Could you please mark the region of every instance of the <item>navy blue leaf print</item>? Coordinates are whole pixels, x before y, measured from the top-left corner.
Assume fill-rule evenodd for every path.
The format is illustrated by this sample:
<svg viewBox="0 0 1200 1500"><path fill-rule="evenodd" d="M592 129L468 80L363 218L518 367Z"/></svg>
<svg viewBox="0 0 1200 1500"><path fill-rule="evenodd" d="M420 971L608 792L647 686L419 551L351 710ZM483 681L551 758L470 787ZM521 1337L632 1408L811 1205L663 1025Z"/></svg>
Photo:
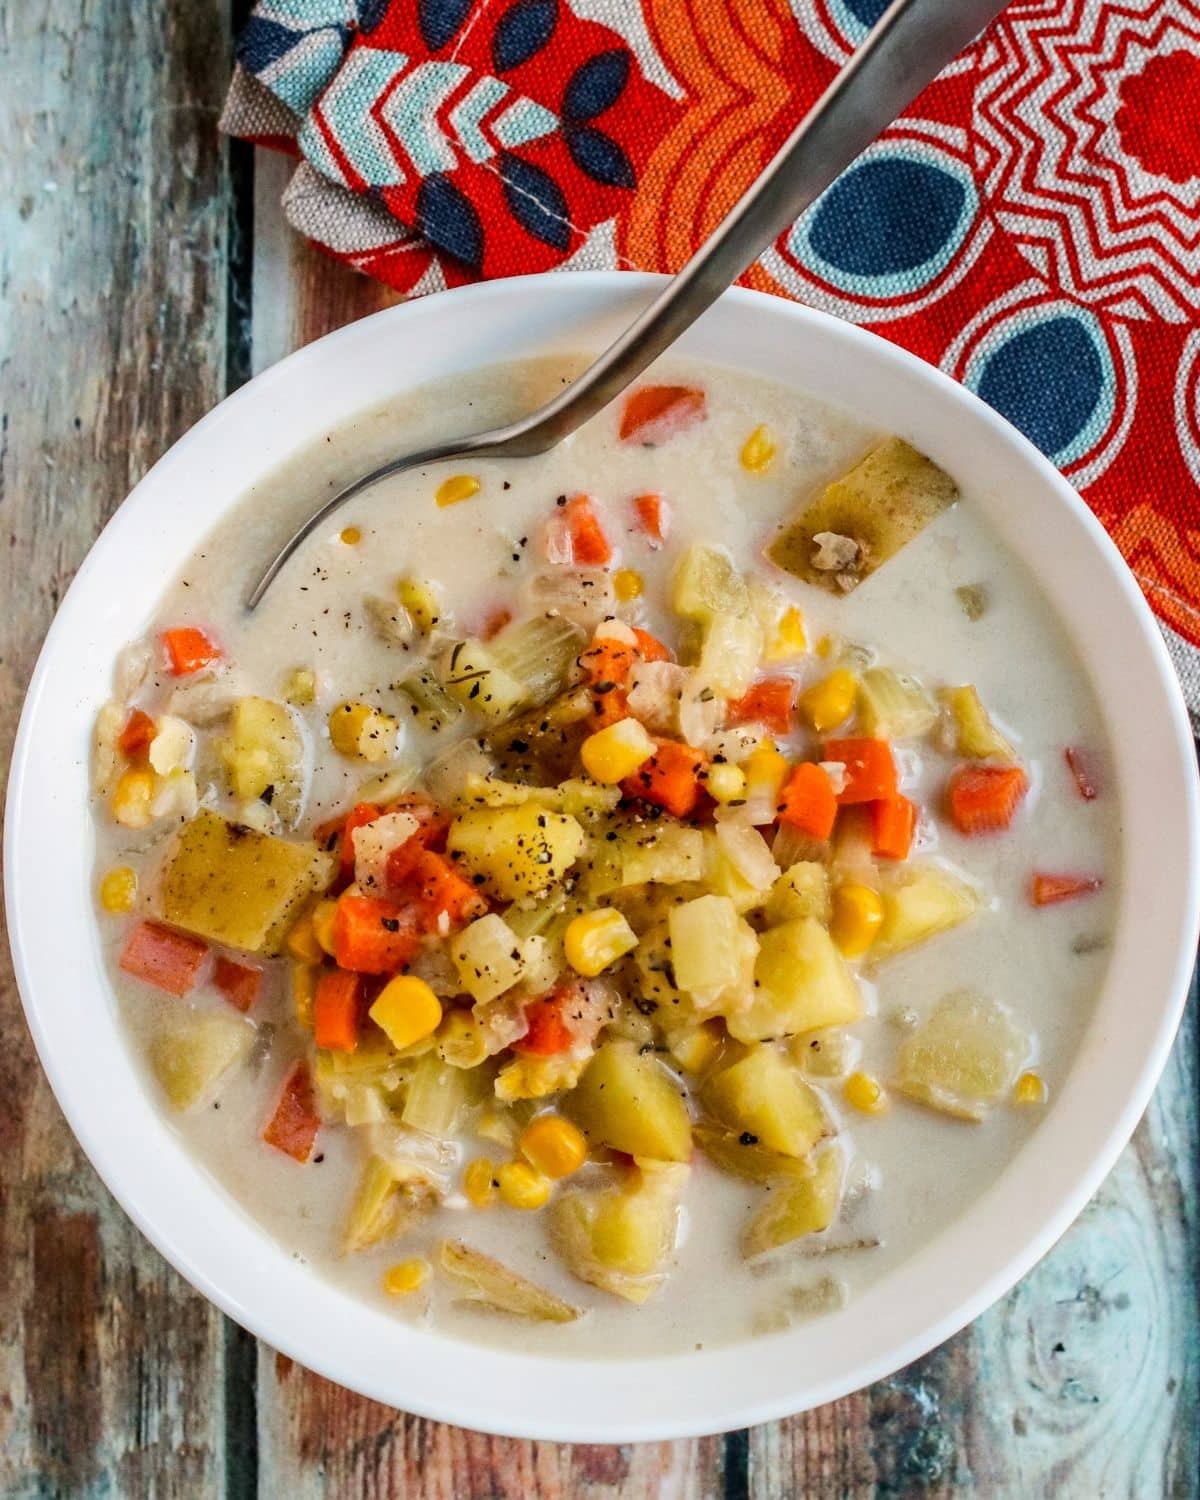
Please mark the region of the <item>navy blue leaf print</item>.
<svg viewBox="0 0 1200 1500"><path fill-rule="evenodd" d="M416 212L418 229L435 245L477 271L482 267L484 236L482 225L473 204L451 181L446 174L437 173L424 178L418 194Z"/></svg>
<svg viewBox="0 0 1200 1500"><path fill-rule="evenodd" d="M510 153L502 153L499 164L506 202L512 215L527 232L558 251L566 251L570 244L569 206L561 188L545 171Z"/></svg>
<svg viewBox="0 0 1200 1500"><path fill-rule="evenodd" d="M569 120L584 122L594 118L615 104L626 86L630 69L630 55L624 48L617 48L594 56L582 64L571 77L565 89L562 106L562 115Z"/></svg>
<svg viewBox="0 0 1200 1500"><path fill-rule="evenodd" d="M265 17L251 16L238 38L236 53L238 61L250 72L257 74L284 55L302 39L302 34Z"/></svg>
<svg viewBox="0 0 1200 1500"><path fill-rule="evenodd" d="M492 47L494 71L499 75L518 67L538 53L550 40L558 21L559 11L558 0L516 0L501 18L494 33Z"/></svg>
<svg viewBox="0 0 1200 1500"><path fill-rule="evenodd" d="M358 0L357 12L359 30L364 34L370 34L380 24L388 10L391 0Z"/></svg>
<svg viewBox="0 0 1200 1500"><path fill-rule="evenodd" d="M473 0L418 0L417 13L419 26L424 42L431 52L440 50L455 36L472 7Z"/></svg>
<svg viewBox="0 0 1200 1500"><path fill-rule="evenodd" d="M631 162L621 147L609 136L595 127L587 126L566 127L564 133L570 155L578 168L594 180L606 186L632 188L636 187L636 175Z"/></svg>

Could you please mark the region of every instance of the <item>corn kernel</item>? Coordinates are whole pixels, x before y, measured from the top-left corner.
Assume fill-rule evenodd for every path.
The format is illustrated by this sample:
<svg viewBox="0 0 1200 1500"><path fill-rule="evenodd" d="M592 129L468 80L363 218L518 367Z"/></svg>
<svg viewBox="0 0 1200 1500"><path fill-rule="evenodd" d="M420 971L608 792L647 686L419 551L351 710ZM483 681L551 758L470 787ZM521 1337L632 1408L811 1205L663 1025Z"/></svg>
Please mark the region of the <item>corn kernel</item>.
<svg viewBox="0 0 1200 1500"><path fill-rule="evenodd" d="M625 602L640 597L644 589L644 579L639 571L632 569L619 569L613 575L613 585L615 595L618 601Z"/></svg>
<svg viewBox="0 0 1200 1500"><path fill-rule="evenodd" d="M313 1025L313 1012L318 972L317 967L301 962L293 962L291 966L291 993L294 1013L298 1024L305 1029L311 1030Z"/></svg>
<svg viewBox="0 0 1200 1500"><path fill-rule="evenodd" d="M510 1207L527 1211L539 1209L548 1201L552 1191L552 1182L525 1161L511 1161L501 1165L496 1173L500 1197Z"/></svg>
<svg viewBox="0 0 1200 1500"><path fill-rule="evenodd" d="M881 1085L872 1075L859 1071L850 1074L843 1085L843 1093L846 1100L853 1108L868 1114L880 1113L887 1108L887 1097Z"/></svg>
<svg viewBox="0 0 1200 1500"><path fill-rule="evenodd" d="M611 964L637 946L638 939L624 915L613 908L601 908L574 917L566 928L563 940L565 957L572 968L583 977L595 977Z"/></svg>
<svg viewBox="0 0 1200 1500"><path fill-rule="evenodd" d="M761 424L751 432L740 450L740 462L743 468L751 472L763 472L770 466L776 456L777 448L769 428Z"/></svg>
<svg viewBox="0 0 1200 1500"><path fill-rule="evenodd" d="M1026 1071L1020 1075L1014 1088L1014 1102L1021 1105L1045 1103L1047 1095L1046 1085L1040 1074L1035 1071Z"/></svg>
<svg viewBox="0 0 1200 1500"><path fill-rule="evenodd" d="M333 956L335 952L334 929L337 907L336 901L326 898L317 903L310 915L313 933L319 946L325 954Z"/></svg>
<svg viewBox="0 0 1200 1500"><path fill-rule="evenodd" d="M476 1208L487 1208L493 1205L497 1196L498 1184L496 1176L496 1165L490 1158L481 1157L473 1160L466 1167L463 1174L463 1191L469 1202Z"/></svg>
<svg viewBox="0 0 1200 1500"><path fill-rule="evenodd" d="M828 658L836 652L840 643L838 637L830 634L825 634L819 638L816 648L817 654L823 658Z"/></svg>
<svg viewBox="0 0 1200 1500"><path fill-rule="evenodd" d="M773 740L762 741L745 761L743 768L746 780L745 795L747 799L760 797L774 806L777 802L784 782L791 769L788 761L778 750Z"/></svg>
<svg viewBox="0 0 1200 1500"><path fill-rule="evenodd" d="M808 717L815 731L820 734L825 734L843 724L853 711L858 693L858 683L853 673L843 668L839 668L800 695L799 704Z"/></svg>
<svg viewBox="0 0 1200 1500"><path fill-rule="evenodd" d="M283 686L283 696L288 703L300 707L311 705L315 701L316 689L316 676L311 670L298 668L288 674Z"/></svg>
<svg viewBox="0 0 1200 1500"><path fill-rule="evenodd" d="M370 1008L368 1015L385 1033L396 1048L402 1050L429 1037L437 1030L442 1018L442 1008L437 996L426 982L414 976L399 976L389 981Z"/></svg>
<svg viewBox="0 0 1200 1500"><path fill-rule="evenodd" d="M584 768L592 779L606 785L616 784L634 773L655 751L655 742L637 719L625 718L587 737L580 746L580 755Z"/></svg>
<svg viewBox="0 0 1200 1500"><path fill-rule="evenodd" d="M340 541L347 546L355 546L362 540L362 534L360 528L356 526L352 525L343 529L340 534Z"/></svg>
<svg viewBox="0 0 1200 1500"><path fill-rule="evenodd" d="M401 579L397 586L397 598L410 617L416 629L423 634L429 634L442 618L442 607L435 586L430 582L414 579Z"/></svg>
<svg viewBox="0 0 1200 1500"><path fill-rule="evenodd" d="M718 803L725 804L744 798L746 791L747 780L745 772L738 766L731 763L716 763L709 767L704 785L710 796Z"/></svg>
<svg viewBox="0 0 1200 1500"><path fill-rule="evenodd" d="M869 886L859 882L845 882L837 886L833 896L833 909L830 931L835 943L846 958L857 958L866 953L874 942L883 921L883 902L878 892Z"/></svg>
<svg viewBox="0 0 1200 1500"><path fill-rule="evenodd" d="M721 1022L707 1021L675 1038L670 1045L671 1055L685 1071L697 1075L704 1073L713 1065L722 1050L725 1034Z"/></svg>
<svg viewBox="0 0 1200 1500"><path fill-rule="evenodd" d="M542 1114L528 1124L520 1136L519 1147L521 1153L533 1168L547 1178L558 1179L571 1175L582 1166L587 1156L587 1144L581 1132L573 1123L557 1114Z"/></svg>
<svg viewBox="0 0 1200 1500"><path fill-rule="evenodd" d="M473 475L461 474L446 479L436 490L436 502L439 507L447 507L468 500L478 493L481 487L479 479Z"/></svg>
<svg viewBox="0 0 1200 1500"><path fill-rule="evenodd" d="M328 721L330 737L334 747L341 754L370 761L387 759L395 749L398 726L396 719L362 702L344 702L331 711Z"/></svg>
<svg viewBox="0 0 1200 1500"><path fill-rule="evenodd" d="M445 1016L437 1032L437 1044L440 1056L449 1065L462 1068L473 1068L481 1064L488 1056L486 1042L481 1027L471 1012L463 1009L453 1009Z"/></svg>
<svg viewBox="0 0 1200 1500"><path fill-rule="evenodd" d="M118 866L108 871L100 881L99 894L100 904L105 912L116 914L127 913L132 909L136 898L138 882L136 872L129 866Z"/></svg>
<svg viewBox="0 0 1200 1500"><path fill-rule="evenodd" d="M802 613L794 606L789 606L779 618L765 652L765 659L770 662L780 662L794 659L805 654L807 647L807 640Z"/></svg>
<svg viewBox="0 0 1200 1500"><path fill-rule="evenodd" d="M314 931L312 916L308 914L295 923L288 933L286 941L287 953L300 963L316 965L322 962L326 951L319 942Z"/></svg>
<svg viewBox="0 0 1200 1500"><path fill-rule="evenodd" d="M152 804L155 788L155 777L153 771L143 768L125 770L118 780L114 789L111 806L114 820L124 828L139 829L148 827L153 817Z"/></svg>
<svg viewBox="0 0 1200 1500"><path fill-rule="evenodd" d="M415 1257L394 1265L385 1272L383 1278L384 1289L389 1295L396 1296L409 1295L419 1290L428 1279L431 1269L429 1262L421 1257Z"/></svg>

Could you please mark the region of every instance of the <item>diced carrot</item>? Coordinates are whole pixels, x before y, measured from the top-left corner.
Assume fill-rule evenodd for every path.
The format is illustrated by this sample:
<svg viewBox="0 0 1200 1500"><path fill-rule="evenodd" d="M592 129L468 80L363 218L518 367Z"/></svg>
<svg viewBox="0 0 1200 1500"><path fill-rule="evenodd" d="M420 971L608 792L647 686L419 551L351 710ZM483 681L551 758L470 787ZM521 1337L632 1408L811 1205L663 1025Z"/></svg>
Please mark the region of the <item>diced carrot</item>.
<svg viewBox="0 0 1200 1500"><path fill-rule="evenodd" d="M573 562L578 565L598 567L604 567L612 558L612 548L605 534L589 497L584 494L578 494L569 501L562 512L569 532Z"/></svg>
<svg viewBox="0 0 1200 1500"><path fill-rule="evenodd" d="M179 627L165 631L162 638L167 653L172 674L176 676L189 675L220 659L222 653L220 649L203 630L193 627Z"/></svg>
<svg viewBox="0 0 1200 1500"><path fill-rule="evenodd" d="M968 764L959 767L951 776L947 789L947 801L952 821L959 832L970 836L1001 830L1008 827L1028 789L1028 779L1022 767Z"/></svg>
<svg viewBox="0 0 1200 1500"><path fill-rule="evenodd" d="M262 1140L301 1163L306 1163L309 1159L321 1121L317 1112L314 1088L306 1062L300 1061L293 1066L284 1083L272 1115L262 1133Z"/></svg>
<svg viewBox="0 0 1200 1500"><path fill-rule="evenodd" d="M639 654L638 648L614 637L600 637L592 642L579 658L580 665L593 686L605 683L622 684L626 682Z"/></svg>
<svg viewBox="0 0 1200 1500"><path fill-rule="evenodd" d="M664 643L648 631L638 627L632 627L637 641L637 651L644 662L667 661L673 660L673 653Z"/></svg>
<svg viewBox="0 0 1200 1500"><path fill-rule="evenodd" d="M609 683L598 685L592 696L592 716L589 722L589 732L597 731L630 716L628 711L627 692L622 688Z"/></svg>
<svg viewBox="0 0 1200 1500"><path fill-rule="evenodd" d="M564 1051L572 1045L573 1037L563 1018L563 1006L568 992L564 989L532 1002L525 1007L525 1015L530 1027L524 1036L512 1044L514 1051L537 1056L548 1056Z"/></svg>
<svg viewBox="0 0 1200 1500"><path fill-rule="evenodd" d="M505 607L499 607L489 612L485 619L480 632L481 638L485 641L491 640L507 625L513 620L513 612Z"/></svg>
<svg viewBox="0 0 1200 1500"><path fill-rule="evenodd" d="M381 809L374 804L358 803L349 812L327 821L318 826L313 835L316 841L326 852L338 848L341 877L346 880L352 877L355 863L354 845L352 835L354 830L365 825L381 815Z"/></svg>
<svg viewBox="0 0 1200 1500"><path fill-rule="evenodd" d="M359 996L361 987L360 975L343 970L326 968L322 971L318 980L314 1000L314 1038L317 1048L353 1053L356 1048L358 1039Z"/></svg>
<svg viewBox="0 0 1200 1500"><path fill-rule="evenodd" d="M184 997L196 986L209 951L207 945L199 939L148 921L137 925L129 935L118 962L122 970L150 985L177 997Z"/></svg>
<svg viewBox="0 0 1200 1500"><path fill-rule="evenodd" d="M1093 800L1100 794L1090 756L1076 747L1067 747L1064 751L1064 758L1072 774L1081 797L1086 800Z"/></svg>
<svg viewBox="0 0 1200 1500"><path fill-rule="evenodd" d="M699 774L707 765L707 758L703 752L683 743L665 739L656 739L656 751L636 772L621 783L624 794L628 797L651 802L681 819L694 812L700 800L703 789Z"/></svg>
<svg viewBox="0 0 1200 1500"><path fill-rule="evenodd" d="M414 867L411 879L427 933L443 932L442 919L446 918L450 928L456 928L487 913L489 904L476 887L459 873L444 855L423 849Z"/></svg>
<svg viewBox="0 0 1200 1500"><path fill-rule="evenodd" d="M826 840L832 833L838 810L838 801L829 777L817 764L801 763L794 768L781 790L777 819L814 839Z"/></svg>
<svg viewBox="0 0 1200 1500"><path fill-rule="evenodd" d="M795 681L787 676L760 679L744 695L728 704L727 722L731 724L762 723L774 734L783 735L789 733L796 688Z"/></svg>
<svg viewBox="0 0 1200 1500"><path fill-rule="evenodd" d="M413 908L379 898L346 893L338 899L333 932L335 960L341 968L363 974L384 974L398 971L411 960L420 944L420 914Z"/></svg>
<svg viewBox="0 0 1200 1500"><path fill-rule="evenodd" d="M385 809L390 812L404 812L415 818L420 826L413 838L419 838L425 847L440 851L444 849L447 835L451 821L450 815L442 810L432 799L421 793L415 792L403 795Z"/></svg>
<svg viewBox="0 0 1200 1500"><path fill-rule="evenodd" d="M657 493L648 493L636 497L633 503L634 509L640 528L651 541L660 544L666 540L669 530L669 512L663 497Z"/></svg>
<svg viewBox="0 0 1200 1500"><path fill-rule="evenodd" d="M243 1013L249 1012L257 1000L261 989L263 974L260 968L239 963L222 955L218 955L215 961L213 983L231 1005Z"/></svg>
<svg viewBox="0 0 1200 1500"><path fill-rule="evenodd" d="M843 762L846 773L846 783L838 799L842 806L891 798L897 793L897 772L890 747L886 741L872 738L849 738L826 741L823 752L823 760Z"/></svg>
<svg viewBox="0 0 1200 1500"><path fill-rule="evenodd" d="M622 411L619 432L622 441L634 441L651 445L660 443L684 428L704 418L706 411L705 393L699 389L681 386L647 385L633 390L626 398Z"/></svg>
<svg viewBox="0 0 1200 1500"><path fill-rule="evenodd" d="M900 794L890 798L877 800L870 803L872 838L872 852L878 857L896 860L906 859L911 849L916 823L916 809L912 801Z"/></svg>
<svg viewBox="0 0 1200 1500"><path fill-rule="evenodd" d="M139 759L144 757L157 731L154 719L140 709L134 708L130 712L118 740L119 747L124 754L131 759Z"/></svg>
<svg viewBox="0 0 1200 1500"><path fill-rule="evenodd" d="M1073 899L1098 891L1103 885L1102 878L1035 872L1030 881L1030 898L1034 906L1042 907Z"/></svg>

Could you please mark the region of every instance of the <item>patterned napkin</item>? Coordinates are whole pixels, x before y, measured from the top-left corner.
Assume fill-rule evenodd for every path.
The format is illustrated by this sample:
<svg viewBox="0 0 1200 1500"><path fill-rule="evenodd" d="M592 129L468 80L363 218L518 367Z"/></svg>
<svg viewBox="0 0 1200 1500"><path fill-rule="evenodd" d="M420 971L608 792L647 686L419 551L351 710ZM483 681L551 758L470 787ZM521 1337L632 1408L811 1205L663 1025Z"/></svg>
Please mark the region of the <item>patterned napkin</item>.
<svg viewBox="0 0 1200 1500"><path fill-rule="evenodd" d="M744 277L745 284L821 307L897 341L964 382L1022 429L1082 491L1125 555L1158 615L1194 712L1200 704L1200 0L1013 0L1006 12ZM466 281L553 268L677 269L770 157L884 8L884 0L485 0L260 0L238 42L239 63L221 124L227 132L299 155L282 207L291 223L333 256L413 295Z"/></svg>

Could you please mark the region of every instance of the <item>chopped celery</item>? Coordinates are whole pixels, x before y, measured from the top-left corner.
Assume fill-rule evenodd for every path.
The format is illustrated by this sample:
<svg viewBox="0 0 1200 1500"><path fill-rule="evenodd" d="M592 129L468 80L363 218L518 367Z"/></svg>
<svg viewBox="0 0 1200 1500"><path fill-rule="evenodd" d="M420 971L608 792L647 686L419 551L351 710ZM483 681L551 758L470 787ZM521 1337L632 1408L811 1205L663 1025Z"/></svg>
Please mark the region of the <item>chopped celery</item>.
<svg viewBox="0 0 1200 1500"><path fill-rule="evenodd" d="M443 732L454 725L463 713L462 705L448 694L431 666L423 665L394 686L403 703L400 713L401 720L414 722L418 727L434 733Z"/></svg>
<svg viewBox="0 0 1200 1500"><path fill-rule="evenodd" d="M407 1084L401 1118L406 1127L446 1139L453 1135L465 1110L478 1095L467 1071L445 1063L435 1049L420 1057Z"/></svg>
<svg viewBox="0 0 1200 1500"><path fill-rule="evenodd" d="M1012 760L1016 759L1013 747L993 722L976 689L972 684L943 689L939 695L950 714L953 746L959 755L971 758L997 758Z"/></svg>
<svg viewBox="0 0 1200 1500"><path fill-rule="evenodd" d="M747 1227L742 1238L742 1254L749 1259L779 1247L805 1235L824 1232L835 1221L840 1206L844 1175L843 1152L835 1145L829 1145L817 1155L812 1174L805 1180L774 1191Z"/></svg>
<svg viewBox="0 0 1200 1500"><path fill-rule="evenodd" d="M938 717L936 704L918 680L911 676L883 667L872 667L862 672L859 683L858 712L863 728L872 736L893 740L901 740L923 736L933 727Z"/></svg>
<svg viewBox="0 0 1200 1500"><path fill-rule="evenodd" d="M354 1253L398 1236L416 1223L437 1205L437 1194L428 1184L401 1180L391 1162L373 1153L365 1164L344 1228L342 1242L343 1253Z"/></svg>
<svg viewBox="0 0 1200 1500"><path fill-rule="evenodd" d="M569 689L543 706L524 712L514 719L489 732L487 745L496 759L499 774L522 783L541 786L556 786L578 773L579 747L593 726L592 695L585 686Z"/></svg>
<svg viewBox="0 0 1200 1500"><path fill-rule="evenodd" d="M703 1085L700 1096L705 1107L717 1122L739 1135L748 1134L767 1149L794 1157L804 1157L831 1128L818 1095L804 1080L797 1069L767 1045L751 1047L744 1057L710 1076Z"/></svg>
<svg viewBox="0 0 1200 1500"><path fill-rule="evenodd" d="M728 1017L729 1032L740 1041L750 1042L854 1022L864 1015L864 1002L858 986L826 929L814 917L803 917L766 930L760 937L753 998L748 1006Z"/></svg>
<svg viewBox="0 0 1200 1500"><path fill-rule="evenodd" d="M909 1096L930 1107L972 1122L980 1122L990 1107L1008 1095L1020 1069L1030 1053L1030 1040L1000 1004L965 991L943 998L927 1019L900 1045L896 1085Z"/></svg>
<svg viewBox="0 0 1200 1500"><path fill-rule="evenodd" d="M505 628L488 643L491 653L500 668L521 686L524 704L541 704L562 690L571 676L577 659L586 642L586 635L581 628L561 616L544 614Z"/></svg>
<svg viewBox="0 0 1200 1500"><path fill-rule="evenodd" d="M743 616L749 610L749 596L746 585L727 552L698 544L688 549L679 563L672 585L672 605L678 615L705 625L718 618Z"/></svg>
<svg viewBox="0 0 1200 1500"><path fill-rule="evenodd" d="M459 1241L443 1240L438 1247L438 1259L441 1269L462 1291L464 1300L484 1304L490 1308L533 1320L563 1323L572 1321L579 1316L578 1310L559 1298L523 1278L493 1259Z"/></svg>
<svg viewBox="0 0 1200 1500"><path fill-rule="evenodd" d="M772 853L777 865L785 871L799 863L819 862L827 854L827 842L813 839L791 824L782 822L778 827L772 842Z"/></svg>

